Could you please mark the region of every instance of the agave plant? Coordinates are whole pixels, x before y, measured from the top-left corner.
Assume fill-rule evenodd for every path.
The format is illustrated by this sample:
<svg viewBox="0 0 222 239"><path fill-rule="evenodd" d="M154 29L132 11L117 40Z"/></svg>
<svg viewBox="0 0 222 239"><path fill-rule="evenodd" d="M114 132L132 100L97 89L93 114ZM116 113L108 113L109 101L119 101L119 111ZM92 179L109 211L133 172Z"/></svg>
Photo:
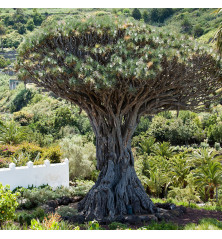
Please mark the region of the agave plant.
<svg viewBox="0 0 222 239"><path fill-rule="evenodd" d="M0 143L13 145L14 144L18 144L26 139L27 134L24 129L23 127L19 126L16 122L12 121L4 123L2 123L0 125Z"/></svg>

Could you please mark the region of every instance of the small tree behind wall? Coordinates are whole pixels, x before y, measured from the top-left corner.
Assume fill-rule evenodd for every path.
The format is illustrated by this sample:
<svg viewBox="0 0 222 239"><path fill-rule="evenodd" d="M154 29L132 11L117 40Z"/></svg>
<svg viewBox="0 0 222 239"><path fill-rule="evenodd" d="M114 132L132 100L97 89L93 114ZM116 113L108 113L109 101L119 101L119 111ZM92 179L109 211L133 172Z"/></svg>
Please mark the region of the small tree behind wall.
<svg viewBox="0 0 222 239"><path fill-rule="evenodd" d="M131 148L131 138L142 115L153 114L167 110L201 110L216 98L215 91L221 87L220 63L205 47L198 46L197 43L181 35L175 36L169 32L160 32L136 21L131 21L115 18L99 17L79 20L79 21L68 18L49 26L33 32L19 47L19 58L17 62L17 68L20 78L24 80L28 79L52 91L59 96L76 104L87 113L96 137L97 159L97 167L100 171L98 180L83 200L79 204L79 209L86 217L100 219L107 217L113 219L116 215L127 214L131 208L135 214L144 213L155 213L156 208L145 192L134 170L134 160Z"/></svg>

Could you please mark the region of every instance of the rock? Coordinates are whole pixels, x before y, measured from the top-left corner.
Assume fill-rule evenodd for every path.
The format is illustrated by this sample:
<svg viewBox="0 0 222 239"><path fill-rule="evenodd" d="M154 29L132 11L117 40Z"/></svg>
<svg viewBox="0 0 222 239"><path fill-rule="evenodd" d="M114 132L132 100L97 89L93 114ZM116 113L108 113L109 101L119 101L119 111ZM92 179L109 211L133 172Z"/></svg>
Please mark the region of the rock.
<svg viewBox="0 0 222 239"><path fill-rule="evenodd" d="M39 208L41 208L45 211L46 215L48 213L55 213L55 208L48 206L50 205L44 204Z"/></svg>
<svg viewBox="0 0 222 239"><path fill-rule="evenodd" d="M176 205L172 203L155 203L155 206L159 207L157 208L162 208L167 210L171 210L177 207L176 206Z"/></svg>
<svg viewBox="0 0 222 239"><path fill-rule="evenodd" d="M84 198L81 196L74 196L76 197L72 198L72 202L75 203L80 201Z"/></svg>
<svg viewBox="0 0 222 239"><path fill-rule="evenodd" d="M59 206L60 205L67 205L72 202L72 199L67 196L64 196L62 197L57 200Z"/></svg>
<svg viewBox="0 0 222 239"><path fill-rule="evenodd" d="M46 203L49 207L55 208L58 207L58 202L55 200L51 200Z"/></svg>
<svg viewBox="0 0 222 239"><path fill-rule="evenodd" d="M135 215L125 215L124 218L126 223L128 223L132 225L139 224L141 222L139 216Z"/></svg>
<svg viewBox="0 0 222 239"><path fill-rule="evenodd" d="M163 212L165 213L156 213L156 217L158 218L158 221L164 221L162 220L166 221L170 221L168 220L172 219L172 215L168 212Z"/></svg>
<svg viewBox="0 0 222 239"><path fill-rule="evenodd" d="M123 215L119 215L115 217L114 220L116 222L125 223L125 217Z"/></svg>
<svg viewBox="0 0 222 239"><path fill-rule="evenodd" d="M179 206L179 208L184 212L182 213L186 213L187 209L187 208L183 206Z"/></svg>
<svg viewBox="0 0 222 239"><path fill-rule="evenodd" d="M138 216L140 220L141 223L155 221L156 221L157 223L158 219L155 215L149 214L151 215L142 215Z"/></svg>
<svg viewBox="0 0 222 239"><path fill-rule="evenodd" d="M63 220L67 220L72 223L84 224L85 220L85 217L82 215L75 215L71 216L66 216L62 217Z"/></svg>
<svg viewBox="0 0 222 239"><path fill-rule="evenodd" d="M170 211L170 213L174 216L179 217L183 215L186 211L186 208L182 206L178 206L180 207L177 207Z"/></svg>

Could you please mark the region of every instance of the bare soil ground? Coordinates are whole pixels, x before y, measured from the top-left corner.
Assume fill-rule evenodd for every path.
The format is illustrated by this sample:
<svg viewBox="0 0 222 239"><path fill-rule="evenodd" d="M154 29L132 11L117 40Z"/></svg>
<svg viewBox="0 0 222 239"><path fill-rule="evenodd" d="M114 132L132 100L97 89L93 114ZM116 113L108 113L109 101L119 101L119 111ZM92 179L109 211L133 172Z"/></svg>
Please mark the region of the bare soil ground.
<svg viewBox="0 0 222 239"><path fill-rule="evenodd" d="M198 223L199 220L205 218L214 218L220 221L222 221L222 212L220 211L212 211L208 210L200 209L187 208L187 210L185 214L177 218L170 220L170 221L179 225L183 226L189 223Z"/></svg>

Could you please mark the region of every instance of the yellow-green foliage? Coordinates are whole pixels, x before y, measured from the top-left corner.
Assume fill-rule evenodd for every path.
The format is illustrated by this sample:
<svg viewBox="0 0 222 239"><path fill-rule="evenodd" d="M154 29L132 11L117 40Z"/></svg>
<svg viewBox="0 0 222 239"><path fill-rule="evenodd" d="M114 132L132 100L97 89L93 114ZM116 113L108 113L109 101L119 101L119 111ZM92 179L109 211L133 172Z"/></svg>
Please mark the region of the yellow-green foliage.
<svg viewBox="0 0 222 239"><path fill-rule="evenodd" d="M52 146L50 147L44 151L43 156L44 159L48 159L51 163L60 163L61 155L62 155L61 152L60 146Z"/></svg>
<svg viewBox="0 0 222 239"><path fill-rule="evenodd" d="M10 220L14 218L15 214L14 215L16 207L17 209L18 204L17 200L17 196L19 196L19 193L15 193L13 194L10 190L10 189L9 185L8 185L4 187L0 182L0 225L7 220Z"/></svg>
<svg viewBox="0 0 222 239"><path fill-rule="evenodd" d="M25 126L29 124L33 118L34 116L34 114L28 113L25 111L18 111L20 112L15 112L13 115L14 120L18 122L23 126Z"/></svg>
<svg viewBox="0 0 222 239"><path fill-rule="evenodd" d="M16 146L10 145L0 145L0 153L2 164L4 160L4 165L7 163L13 162L18 166L24 166L29 161L33 161L35 165L43 164L44 160L48 159L51 163L59 163L61 158L61 151L59 146L43 147L39 147L38 145L31 143L25 142L21 144Z"/></svg>

